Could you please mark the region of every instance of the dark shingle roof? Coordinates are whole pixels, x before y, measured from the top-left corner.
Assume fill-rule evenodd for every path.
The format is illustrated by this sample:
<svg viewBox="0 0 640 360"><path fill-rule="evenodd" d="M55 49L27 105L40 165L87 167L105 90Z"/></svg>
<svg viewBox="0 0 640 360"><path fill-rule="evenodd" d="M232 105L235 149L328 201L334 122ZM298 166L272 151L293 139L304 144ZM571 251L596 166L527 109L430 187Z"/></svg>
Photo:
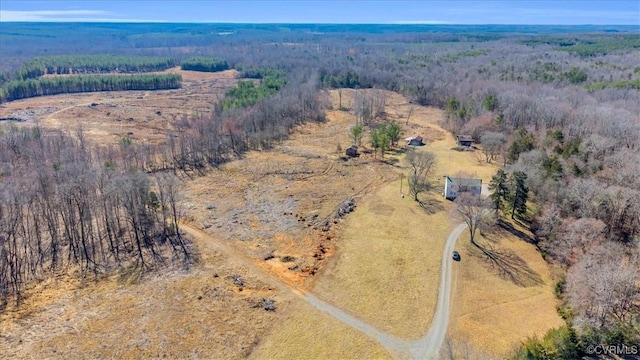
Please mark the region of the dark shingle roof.
<svg viewBox="0 0 640 360"><path fill-rule="evenodd" d="M480 187L482 186L482 181L481 179L477 179L459 178L449 177L450 181L455 185L469 187L475 186Z"/></svg>

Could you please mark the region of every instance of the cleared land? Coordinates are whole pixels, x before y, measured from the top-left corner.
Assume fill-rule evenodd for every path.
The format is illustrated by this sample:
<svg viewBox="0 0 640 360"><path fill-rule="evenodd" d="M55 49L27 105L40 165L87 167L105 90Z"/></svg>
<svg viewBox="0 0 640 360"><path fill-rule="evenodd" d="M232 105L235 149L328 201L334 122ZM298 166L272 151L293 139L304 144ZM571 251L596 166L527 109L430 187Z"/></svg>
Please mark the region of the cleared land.
<svg viewBox="0 0 640 360"><path fill-rule="evenodd" d="M222 358L237 359L246 357L276 321L281 311L286 309L290 298L286 295L282 296L271 286L260 280L241 265L222 254L213 252L207 254L207 263L202 268L187 272L175 270L136 283L120 278L107 279L96 283L89 281L83 284L66 278L48 282L31 291L21 313L7 313L0 318L0 345L4 356L19 358L156 358L209 357L213 354ZM276 301L277 312L269 312L256 305L265 297ZM242 290L230 278L237 274L245 281Z"/></svg>
<svg viewBox="0 0 640 360"><path fill-rule="evenodd" d="M339 250L335 258L319 278L313 291L339 306L349 309L380 329L402 338L415 339L422 337L428 329L435 309L440 278L440 261L445 241L457 222L447 214L452 204L442 199L440 192L442 175L455 175L463 170L475 176L481 176L486 183L495 170L493 166L478 163L473 153L450 150L455 146L454 139L437 125L444 113L434 109L408 104L404 98L396 94L387 93L387 116L401 123L404 129L403 136L420 135L426 138L427 145L417 151L434 151L439 161L432 180L436 185L436 190L427 196L429 208L423 209L410 196L400 197L400 180L395 180L366 199L347 220L338 235L340 239ZM407 174L406 164L402 160L398 167L389 169L398 179L400 173ZM403 193L408 194L408 186L404 178ZM412 106L413 110L408 125L406 119Z"/></svg>
<svg viewBox="0 0 640 360"><path fill-rule="evenodd" d="M88 139L96 143L115 144L127 135L134 141L156 143L165 141L169 131L174 130L177 122L184 117L209 113L214 102L223 97L225 92L237 83L235 69L216 73L203 73L181 70L176 67L164 72L181 74L183 80L181 89L157 91L130 91L65 94L27 99L10 102L0 106L0 118L8 118L19 119L28 124L37 122L45 128L62 128L74 131L81 124Z"/></svg>
<svg viewBox="0 0 640 360"><path fill-rule="evenodd" d="M0 345L16 357L153 357L216 356L233 359L249 356L256 358L387 358L391 357L377 342L272 284L264 272L297 289L310 291L379 329L408 340L425 336L435 309L443 244L456 223L447 213L452 204L441 199L439 187L427 196L429 208L424 210L408 196L400 197L400 173L407 173L401 150L390 151L384 164L366 152L359 159L341 160L335 148L346 149L351 143L347 133L356 120L352 112L329 109L325 124L307 124L296 129L290 139L266 152L249 152L244 158L226 164L204 176L184 180L184 213L187 223L206 232L195 236L202 263L189 272L177 269L139 282L130 277L117 277L96 282L62 278L46 282L30 290L22 311L2 315ZM182 74L185 89L145 93L105 93L62 95L19 101L2 106L0 116L25 116L27 123L39 120L43 126L74 128L81 123L91 140L112 144L128 134L138 141L161 142L181 116L193 115L197 108L206 111L213 100L236 82L233 72L202 74L173 70ZM463 251L463 267L458 276L453 308L463 307L452 315L453 332L481 346L498 335L503 347L482 347L500 352L533 333L528 326L515 333L495 312L485 310L487 325L470 314L486 299L511 299L513 316L525 322L534 301L541 311L532 329L537 332L558 324L548 286L525 290L545 295L534 296L498 277L480 256L474 258ZM437 125L443 115L441 111L410 104L402 96L387 92L387 118L403 124L403 136L422 135L428 144L418 151L433 151L440 161L432 180L439 185L443 175L455 175L463 171L488 182L496 168L477 161L474 153L453 151L454 139ZM545 274L546 266L532 246L512 239L514 249L538 273ZM339 206L354 197L357 209L343 218L335 216ZM263 298L275 300L277 311L269 312L259 306ZM486 294L479 289L492 289L496 282L505 288L500 294ZM343 104L353 102L355 90L343 90ZM336 90L327 94L335 109L338 103ZM223 243L233 251L223 251L212 243ZM530 304L513 302L528 294ZM243 286L234 283L235 276L243 278ZM480 326L497 327L490 332ZM403 192L408 193L405 177ZM125 115L135 120L122 121Z"/></svg>

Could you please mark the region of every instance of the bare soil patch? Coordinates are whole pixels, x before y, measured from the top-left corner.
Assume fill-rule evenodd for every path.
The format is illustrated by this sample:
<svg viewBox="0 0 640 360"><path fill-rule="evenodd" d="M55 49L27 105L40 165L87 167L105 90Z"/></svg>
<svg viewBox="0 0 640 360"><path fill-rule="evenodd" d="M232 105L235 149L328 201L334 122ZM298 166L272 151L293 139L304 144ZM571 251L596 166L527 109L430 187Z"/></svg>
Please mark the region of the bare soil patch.
<svg viewBox="0 0 640 360"><path fill-rule="evenodd" d="M187 71L175 68L164 71L183 75L182 89L151 91L129 91L64 94L26 99L10 102L0 106L0 118L20 118L27 124L37 123L46 128L64 128L73 130L82 125L89 140L105 144L115 144L127 135L135 141L157 143L165 141L168 132L174 129L175 123L184 117L209 113L214 103L220 99L228 89L235 85L237 72L233 70L214 73L207 73Z"/></svg>

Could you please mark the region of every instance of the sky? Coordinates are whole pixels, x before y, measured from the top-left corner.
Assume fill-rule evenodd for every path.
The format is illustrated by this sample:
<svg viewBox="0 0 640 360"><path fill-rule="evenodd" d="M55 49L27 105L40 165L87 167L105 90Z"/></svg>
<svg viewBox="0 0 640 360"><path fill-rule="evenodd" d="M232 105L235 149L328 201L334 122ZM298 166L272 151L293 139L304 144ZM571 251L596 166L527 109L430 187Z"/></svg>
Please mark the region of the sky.
<svg viewBox="0 0 640 360"><path fill-rule="evenodd" d="M180 1L158 0L123 0L103 1L81 0L56 1L52 0L42 1L0 0L0 22L19 21L84 21L107 22L216 22L239 23L333 23L404 24L527 24L550 25L636 25L640 30L640 0L606 1L596 0L480 1L466 1L460 0L438 1L423 0L409 1L336 0L316 1L238 1L188 0Z"/></svg>

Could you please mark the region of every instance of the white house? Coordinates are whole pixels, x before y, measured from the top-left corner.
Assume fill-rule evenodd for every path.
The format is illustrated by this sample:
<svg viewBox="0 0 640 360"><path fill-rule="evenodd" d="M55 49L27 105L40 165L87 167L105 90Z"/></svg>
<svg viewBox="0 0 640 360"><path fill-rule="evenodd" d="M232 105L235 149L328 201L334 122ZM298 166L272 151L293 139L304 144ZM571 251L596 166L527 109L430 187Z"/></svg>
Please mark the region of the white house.
<svg viewBox="0 0 640 360"><path fill-rule="evenodd" d="M444 195L446 199L451 200L455 200L459 193L466 192L470 193L474 196L480 196L482 191L482 179L477 179L457 178L453 177L445 176L445 180Z"/></svg>

